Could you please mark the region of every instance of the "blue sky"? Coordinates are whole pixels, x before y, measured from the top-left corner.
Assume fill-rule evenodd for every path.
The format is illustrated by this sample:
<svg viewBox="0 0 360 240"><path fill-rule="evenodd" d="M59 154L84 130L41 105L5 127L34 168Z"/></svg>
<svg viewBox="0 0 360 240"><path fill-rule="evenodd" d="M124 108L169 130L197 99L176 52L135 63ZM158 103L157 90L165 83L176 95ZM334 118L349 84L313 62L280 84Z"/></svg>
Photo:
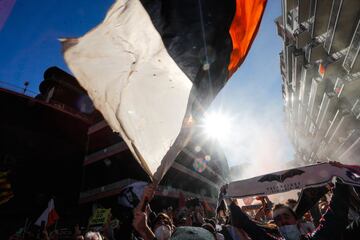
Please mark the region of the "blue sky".
<svg viewBox="0 0 360 240"><path fill-rule="evenodd" d="M222 144L230 165L243 164L249 167L251 173L262 173L259 166L277 170L285 162L292 159L293 151L288 139L283 125L284 121L283 104L281 93L281 79L279 69L279 53L282 47L281 40L277 35L274 20L281 12L280 0L269 0L258 35L246 60L217 97L211 107L209 111L222 111L232 117L231 134L224 140ZM102 21L113 0L32 0L0 0L0 81L4 81L21 87L25 81L30 82L29 89L38 93L38 84L42 81L44 69L55 65L69 72L64 62L61 53L60 45L57 39L61 37L77 37L82 35Z"/></svg>
<svg viewBox="0 0 360 240"><path fill-rule="evenodd" d="M5 81L17 85L22 86L25 81L30 81L29 89L38 92L38 84L42 81L43 73L48 67L56 65L68 71L61 54L60 42L57 39L61 37L77 37L82 35L101 22L113 1L109 0L35 0L31 1L25 0L2 0L2 1L15 3L9 16L4 24L0 30L0 81ZM5 10L0 7L0 15L4 15Z"/></svg>
<svg viewBox="0 0 360 240"><path fill-rule="evenodd" d="M221 141L230 166L241 164L246 168L245 174L241 178L278 170L285 168L289 161L293 160L293 149L290 143L284 126L285 118L283 110L283 104L281 86L282 81L280 75L279 54L282 48L282 41L278 35L274 19L281 15L281 0L269 0L266 8L258 34L246 59L240 68L229 81L216 98L211 107L211 111L221 111L231 117L231 130L228 137Z"/></svg>

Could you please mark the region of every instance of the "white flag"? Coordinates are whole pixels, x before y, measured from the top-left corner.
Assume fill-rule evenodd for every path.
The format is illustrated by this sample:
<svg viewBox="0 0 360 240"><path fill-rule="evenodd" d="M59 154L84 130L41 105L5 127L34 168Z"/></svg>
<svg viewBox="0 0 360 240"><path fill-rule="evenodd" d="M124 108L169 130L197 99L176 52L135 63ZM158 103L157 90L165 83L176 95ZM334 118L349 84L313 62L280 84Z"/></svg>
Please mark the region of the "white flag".
<svg viewBox="0 0 360 240"><path fill-rule="evenodd" d="M192 83L168 54L159 34L153 26L149 17L139 1L117 1L107 14L106 18L102 23L79 39L68 39L63 42L65 59L68 65L82 86L87 90L97 109L101 112L108 123L114 131L120 133L123 138L136 158L149 175L153 176L163 159L175 142L183 126L183 121L187 111ZM175 157L184 145L183 140L179 146L172 149Z"/></svg>

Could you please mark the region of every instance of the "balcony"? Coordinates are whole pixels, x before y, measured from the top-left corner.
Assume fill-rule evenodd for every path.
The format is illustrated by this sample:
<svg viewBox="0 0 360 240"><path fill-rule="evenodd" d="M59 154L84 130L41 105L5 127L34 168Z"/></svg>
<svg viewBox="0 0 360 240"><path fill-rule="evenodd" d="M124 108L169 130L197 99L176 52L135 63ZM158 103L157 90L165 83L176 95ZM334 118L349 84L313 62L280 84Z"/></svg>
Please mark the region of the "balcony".
<svg viewBox="0 0 360 240"><path fill-rule="evenodd" d="M317 158L321 160L325 160L326 159L328 154L327 149L327 145L325 141L321 141L317 150L316 153Z"/></svg>
<svg viewBox="0 0 360 240"><path fill-rule="evenodd" d="M285 15L291 10L295 8L297 4L297 0L284 0L282 1L283 5L283 8L281 8L285 10L284 15Z"/></svg>
<svg viewBox="0 0 360 240"><path fill-rule="evenodd" d="M283 51L281 51L279 55L280 61L280 72L283 79L286 79L286 67L284 57Z"/></svg>
<svg viewBox="0 0 360 240"><path fill-rule="evenodd" d="M338 78L344 76L346 73L343 67L342 68L342 63L344 58L341 58L336 61L328 64L326 67L323 78L328 80L332 82L334 85L337 79Z"/></svg>
<svg viewBox="0 0 360 240"><path fill-rule="evenodd" d="M312 79L314 75L314 70L312 66L308 66L308 67L303 66L302 68L301 75L300 85L299 100L304 106L307 105L308 101L309 91L310 91Z"/></svg>
<svg viewBox="0 0 360 240"><path fill-rule="evenodd" d="M300 90L300 83L302 66L304 65L304 55L303 51L296 51L298 52L293 52L292 57L292 62L293 70L292 74L293 84L292 82L293 91L297 93L297 96Z"/></svg>
<svg viewBox="0 0 360 240"><path fill-rule="evenodd" d="M284 25L287 28L293 29L293 25L296 18L296 16L294 16L294 9L296 8L297 4L297 0L282 0L283 19ZM297 10L296 13L297 15Z"/></svg>
<svg viewBox="0 0 360 240"><path fill-rule="evenodd" d="M305 117L304 126L305 136L308 136L310 128L312 121L312 120L308 114L306 114ZM308 149L310 148L310 144L307 148ZM313 139L308 139L311 140Z"/></svg>
<svg viewBox="0 0 360 240"><path fill-rule="evenodd" d="M306 31L301 32L297 35L295 39L296 44L296 48L300 49L304 47L309 43L311 42L311 34L310 32L306 30Z"/></svg>
<svg viewBox="0 0 360 240"><path fill-rule="evenodd" d="M331 9L331 5L329 0L314 0L314 10L313 8L314 13L313 17L314 17L313 23L311 29L311 34L312 38L314 38L325 33L327 30L328 23L330 15Z"/></svg>
<svg viewBox="0 0 360 240"><path fill-rule="evenodd" d="M350 81L347 79L338 78L336 82L336 84L334 88L336 92L339 99L341 100L342 104L351 110L351 111L357 119L359 115L359 101L360 83L360 79Z"/></svg>
<svg viewBox="0 0 360 240"><path fill-rule="evenodd" d="M338 155L336 155L336 152L339 147L340 146L344 144L354 123L355 123L354 119L352 115L345 112L338 111L333 120L325 136L328 144L327 148L328 154L328 156L332 158L331 159L335 160Z"/></svg>
<svg viewBox="0 0 360 240"><path fill-rule="evenodd" d="M289 45L285 47L285 57L286 75L287 83L292 84L292 58L295 48L293 45Z"/></svg>
<svg viewBox="0 0 360 240"><path fill-rule="evenodd" d="M352 38L348 51L344 60L343 66L345 70L349 73L355 73L360 71L360 60L358 56L359 56L360 46L360 20L359 20L355 31Z"/></svg>
<svg viewBox="0 0 360 240"><path fill-rule="evenodd" d="M330 148L336 147L341 142L341 138L345 138L347 129L349 127L354 120L354 119L350 113L349 115L347 109L338 109L333 119L332 120L330 125L325 135L325 139L326 139L328 143L333 145L334 146Z"/></svg>
<svg viewBox="0 0 360 240"><path fill-rule="evenodd" d="M332 6L328 27L327 33L327 37L324 43L324 47L330 55L337 52L347 48L350 43L358 21L358 14L360 7L360 1L348 0L334 0Z"/></svg>
<svg viewBox="0 0 360 240"><path fill-rule="evenodd" d="M351 112L354 114L355 118L359 120L360 118L360 99L358 98L353 105L351 109Z"/></svg>
<svg viewBox="0 0 360 240"><path fill-rule="evenodd" d="M309 63L313 64L317 62L327 58L327 53L323 47L323 45L321 44L317 44L313 46L308 48L306 53L306 57Z"/></svg>
<svg viewBox="0 0 360 240"><path fill-rule="evenodd" d="M340 162L354 164L358 164L359 162L360 148L360 130L358 129L357 129L353 131L352 132L345 141L339 148L337 151L338 155L338 159Z"/></svg>
<svg viewBox="0 0 360 240"><path fill-rule="evenodd" d="M284 39L285 32L283 22L283 18L284 17L280 16L275 19L275 23L277 27L277 31L278 35L279 36Z"/></svg>
<svg viewBox="0 0 360 240"><path fill-rule="evenodd" d="M298 3L298 22L301 23L302 23L308 20L310 16L310 0L299 0Z"/></svg>
<svg viewBox="0 0 360 240"><path fill-rule="evenodd" d="M334 116L336 112L337 108L338 100L337 98L325 92L323 96L318 114L316 118L316 126L317 124L319 130L318 131L323 135L328 128L331 120Z"/></svg>
<svg viewBox="0 0 360 240"><path fill-rule="evenodd" d="M317 116L319 109L320 104L324 93L325 87L325 81L324 81L320 78L313 78L312 81L311 88L309 96L308 109L310 117L313 119Z"/></svg>

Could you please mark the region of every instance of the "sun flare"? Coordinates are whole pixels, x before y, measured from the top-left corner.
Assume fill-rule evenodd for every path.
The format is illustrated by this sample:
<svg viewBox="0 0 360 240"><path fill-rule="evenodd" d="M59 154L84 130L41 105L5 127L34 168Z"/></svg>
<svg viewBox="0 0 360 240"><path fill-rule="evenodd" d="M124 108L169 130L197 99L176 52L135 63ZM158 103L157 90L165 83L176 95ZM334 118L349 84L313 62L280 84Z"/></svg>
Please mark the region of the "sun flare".
<svg viewBox="0 0 360 240"><path fill-rule="evenodd" d="M203 125L204 131L204 132L209 138L216 139L220 141L224 141L230 134L231 126L231 118L222 113L218 113L214 112L215 113L209 113L205 116Z"/></svg>

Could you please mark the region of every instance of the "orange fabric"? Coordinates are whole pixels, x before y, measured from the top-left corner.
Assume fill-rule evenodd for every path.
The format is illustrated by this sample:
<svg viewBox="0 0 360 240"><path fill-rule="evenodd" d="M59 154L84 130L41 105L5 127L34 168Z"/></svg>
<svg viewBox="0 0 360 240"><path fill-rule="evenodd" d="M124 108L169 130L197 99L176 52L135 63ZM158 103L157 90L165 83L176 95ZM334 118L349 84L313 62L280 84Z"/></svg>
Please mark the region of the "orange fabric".
<svg viewBox="0 0 360 240"><path fill-rule="evenodd" d="M321 76L324 77L325 72L325 68L323 64L320 64L319 67L318 71Z"/></svg>
<svg viewBox="0 0 360 240"><path fill-rule="evenodd" d="M232 75L244 60L257 33L261 20L266 4L267 0L236 0L236 10L235 15L230 28L229 32L231 36L233 47L230 58L230 62L228 66L229 73L229 77Z"/></svg>

